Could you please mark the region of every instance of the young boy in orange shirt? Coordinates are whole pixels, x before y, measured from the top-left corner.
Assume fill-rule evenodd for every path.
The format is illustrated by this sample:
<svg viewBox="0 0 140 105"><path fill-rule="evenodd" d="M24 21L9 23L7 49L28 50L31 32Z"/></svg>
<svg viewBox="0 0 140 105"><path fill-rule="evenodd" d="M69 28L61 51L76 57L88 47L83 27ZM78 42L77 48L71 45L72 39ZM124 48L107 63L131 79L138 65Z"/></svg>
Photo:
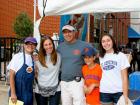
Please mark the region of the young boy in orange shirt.
<svg viewBox="0 0 140 105"><path fill-rule="evenodd" d="M88 47L87 49L86 47L82 53L86 65L83 66L82 71L85 82L84 88L86 96L86 99L87 105L100 105L100 96L99 89L100 81L102 73L102 72L101 68L99 64L95 63L95 60L96 56L95 58L96 53L94 49L92 47Z"/></svg>

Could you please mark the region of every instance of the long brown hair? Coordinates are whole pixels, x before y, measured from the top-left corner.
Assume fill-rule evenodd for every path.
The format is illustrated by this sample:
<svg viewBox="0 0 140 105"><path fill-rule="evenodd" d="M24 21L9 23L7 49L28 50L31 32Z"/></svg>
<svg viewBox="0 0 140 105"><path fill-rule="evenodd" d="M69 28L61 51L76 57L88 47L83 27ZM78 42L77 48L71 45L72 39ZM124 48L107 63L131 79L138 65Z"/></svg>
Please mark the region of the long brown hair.
<svg viewBox="0 0 140 105"><path fill-rule="evenodd" d="M104 56L106 52L102 45L102 38L105 36L111 37L109 38L111 39L113 43L113 47L114 53L118 54L118 50L114 39L113 36L112 37L109 33L105 33L101 36L99 44L100 46L100 57L104 57Z"/></svg>
<svg viewBox="0 0 140 105"><path fill-rule="evenodd" d="M39 52L38 56L39 58L39 60L42 65L42 66L47 67L46 60L45 61L46 53L46 52L43 46L44 42L49 39L52 43L53 45L53 50L51 54L51 61L53 64L54 66L56 64L57 60L57 52L56 52L54 43L51 37L47 36L43 36L41 40Z"/></svg>

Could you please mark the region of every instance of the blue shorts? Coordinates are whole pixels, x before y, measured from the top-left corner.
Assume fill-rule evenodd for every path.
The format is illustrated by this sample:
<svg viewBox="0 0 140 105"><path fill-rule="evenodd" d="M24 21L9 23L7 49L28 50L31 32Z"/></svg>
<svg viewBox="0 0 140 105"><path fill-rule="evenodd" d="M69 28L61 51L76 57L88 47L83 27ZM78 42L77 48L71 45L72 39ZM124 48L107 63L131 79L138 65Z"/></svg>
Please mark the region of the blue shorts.
<svg viewBox="0 0 140 105"><path fill-rule="evenodd" d="M117 103L119 99L122 95L123 93L122 92L114 93L101 93L100 91L100 100L102 104L116 103Z"/></svg>

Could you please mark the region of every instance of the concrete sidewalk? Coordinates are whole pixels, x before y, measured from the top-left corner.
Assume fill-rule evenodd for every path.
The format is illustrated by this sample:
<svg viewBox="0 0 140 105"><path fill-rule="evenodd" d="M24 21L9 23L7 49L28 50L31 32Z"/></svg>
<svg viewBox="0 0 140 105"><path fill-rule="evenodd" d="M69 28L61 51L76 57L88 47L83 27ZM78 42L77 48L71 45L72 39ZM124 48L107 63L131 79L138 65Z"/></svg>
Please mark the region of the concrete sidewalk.
<svg viewBox="0 0 140 105"><path fill-rule="evenodd" d="M0 81L0 105L8 105L8 94L9 86L4 84L6 83L4 81Z"/></svg>

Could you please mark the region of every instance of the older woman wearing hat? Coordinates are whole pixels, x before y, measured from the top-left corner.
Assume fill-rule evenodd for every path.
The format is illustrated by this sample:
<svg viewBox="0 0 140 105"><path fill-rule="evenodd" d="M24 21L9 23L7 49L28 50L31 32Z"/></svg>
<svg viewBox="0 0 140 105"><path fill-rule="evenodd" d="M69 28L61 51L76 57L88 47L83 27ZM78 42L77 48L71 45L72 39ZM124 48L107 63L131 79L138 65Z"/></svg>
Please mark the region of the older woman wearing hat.
<svg viewBox="0 0 140 105"><path fill-rule="evenodd" d="M16 103L17 100L20 100L24 102L24 105L33 105L33 90L32 85L34 77L34 63L32 58L32 54L35 49L37 45L37 42L35 38L31 37L27 37L24 41L23 52L18 52L20 53L15 54L10 62L9 68L10 70L10 89L9 96L11 97L11 101L14 103Z"/></svg>

